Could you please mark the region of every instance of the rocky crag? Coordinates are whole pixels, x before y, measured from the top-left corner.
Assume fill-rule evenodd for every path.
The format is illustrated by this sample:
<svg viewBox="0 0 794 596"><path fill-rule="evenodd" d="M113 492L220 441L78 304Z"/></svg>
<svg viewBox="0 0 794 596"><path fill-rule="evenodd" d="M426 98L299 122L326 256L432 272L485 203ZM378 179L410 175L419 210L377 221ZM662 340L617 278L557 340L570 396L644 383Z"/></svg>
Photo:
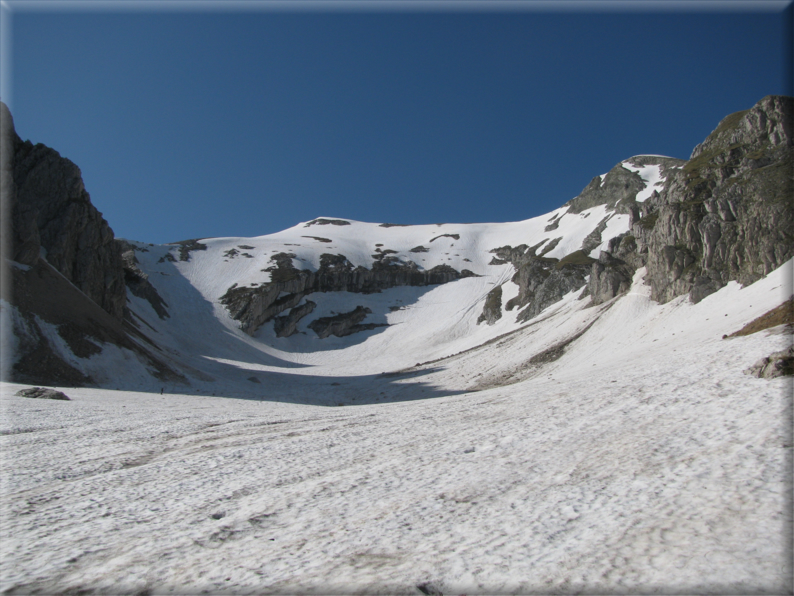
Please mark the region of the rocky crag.
<svg viewBox="0 0 794 596"><path fill-rule="evenodd" d="M511 281L519 286L519 294L507 302L504 307L507 312L517 308L521 311L517 318L517 322L524 322L534 317L547 307L558 301L569 292L583 287L586 283L586 277L594 260L580 250L570 254L561 259L545 257L556 245L559 239L555 239L549 242L544 241L535 246L529 247L522 245L517 247L505 246L491 250L495 255L491 261L492 265L512 264L516 271ZM488 296L480 320L492 324L501 317L501 289L495 289Z"/></svg>
<svg viewBox="0 0 794 596"><path fill-rule="evenodd" d="M555 230L563 214L580 212L598 205L630 216L630 232L611 239L596 261L586 255L599 245L610 213L584 241L580 250L558 261L542 256L553 247L497 247L493 264L511 263L516 270L512 281L521 287L518 296L505 304L505 309L522 308L518 321L529 320L566 293L587 285L582 297L590 295L592 304L600 304L628 290L636 269L647 267L646 282L652 287L652 298L663 303L686 293L695 304L732 280L748 285L769 273L794 256L794 97L767 96L751 109L726 116L704 142L696 147L688 161L656 156L638 156L620 163L604 176L595 177L581 194L567 203L567 211L552 218L545 231ZM658 166L662 181L643 202L636 201L637 193L647 188L645 182L633 169L651 165ZM495 294L489 295L480 320L493 324L501 315L501 298Z"/></svg>
<svg viewBox="0 0 794 596"><path fill-rule="evenodd" d="M262 325L288 310L289 314L278 319L277 330L278 337L286 337L295 332L298 321L313 311L314 306L299 305L307 295L317 292L348 292L365 294L402 286L423 286L440 284L475 275L470 271L465 269L460 272L447 265L440 265L427 270L421 269L412 261L404 262L390 255L390 251L377 250L371 268L354 267L344 255L326 253L321 255L318 271L298 270L293 264L294 253L278 253L269 259L275 264L263 271L270 272L270 281L254 287L230 287L221 298L231 317L240 321L242 330L252 336ZM311 225L340 225L337 220L315 220ZM363 330L365 326L357 325L356 331Z"/></svg>
<svg viewBox="0 0 794 596"><path fill-rule="evenodd" d="M631 208L631 232L613 241L592 269L590 291L595 303L609 299L628 288L634 269L647 266L646 282L651 285L653 299L664 302L686 293L696 303L734 279L744 285L756 281L791 258L794 253L794 160L793 148L794 98L768 95L748 110L725 117L703 143L697 146L683 167L671 170L662 188L643 203Z"/></svg>
<svg viewBox="0 0 794 596"><path fill-rule="evenodd" d="M110 227L91 202L82 180L80 168L45 145L22 141L15 131L12 117L6 105L0 104L3 134L3 170L12 173L6 182L8 187L3 189L5 206L10 212L13 249L12 260L24 265L33 266L43 254L48 263L115 319L122 320L126 297L121 251Z"/></svg>
<svg viewBox="0 0 794 596"><path fill-rule="evenodd" d="M8 240L3 247L4 258L13 263L3 284L1 297L15 309L10 317L16 342L12 371L3 371L7 378L18 381L78 385L92 384L95 380L81 369L80 362L101 353L106 343L134 353L155 378L181 381L185 380L157 355L155 344L139 330L127 307L127 283L134 295L141 295L149 301L161 317L167 315L165 304L139 268L131 247L115 239L111 228L91 202L78 167L49 147L21 140L15 131L12 117L6 105L0 102L0 116L2 120L2 202L5 216L10 222Z"/></svg>

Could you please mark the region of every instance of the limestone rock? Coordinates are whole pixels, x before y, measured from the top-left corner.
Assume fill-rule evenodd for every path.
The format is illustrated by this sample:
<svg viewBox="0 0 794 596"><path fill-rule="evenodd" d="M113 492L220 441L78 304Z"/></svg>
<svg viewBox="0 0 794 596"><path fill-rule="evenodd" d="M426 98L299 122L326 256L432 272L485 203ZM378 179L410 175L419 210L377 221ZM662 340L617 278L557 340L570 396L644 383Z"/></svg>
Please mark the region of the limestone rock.
<svg viewBox="0 0 794 596"><path fill-rule="evenodd" d="M358 332L371 329L382 326L388 326L385 324L359 324L365 319L367 315L372 313L371 309L362 306L358 306L352 311L338 314L334 316L318 318L307 326L318 334L319 339L324 339L332 335L339 337L343 337Z"/></svg>
<svg viewBox="0 0 794 596"><path fill-rule="evenodd" d="M316 304L312 301L308 300L303 304L295 307L291 309L287 316L282 316L274 318L274 328L277 337L288 337L294 334L297 330L297 325L302 318L314 311Z"/></svg>
<svg viewBox="0 0 794 596"><path fill-rule="evenodd" d="M478 325L485 321L488 325L492 325L503 316L501 308L502 304L502 286L497 284L487 295L482 314L478 317L477 322Z"/></svg>
<svg viewBox="0 0 794 596"><path fill-rule="evenodd" d="M305 224L304 227L309 227L313 225L331 225L340 226L351 225L349 221L339 219L335 219L317 218Z"/></svg>
<svg viewBox="0 0 794 596"><path fill-rule="evenodd" d="M597 262L593 263L587 290L591 298L591 303L595 305L605 302L627 291L631 285L634 273L639 266L631 259L631 255L636 252L636 243L634 237L627 234L623 234L610 240L607 250L602 251Z"/></svg>
<svg viewBox="0 0 794 596"><path fill-rule="evenodd" d="M12 117L5 104L0 103L2 122L3 171L14 175L3 177L3 201L10 209L13 260L26 265L34 265L40 257L42 247L48 262L86 295L117 320L121 320L126 300L126 294L120 249L115 242L112 230L90 201L90 197L84 186L80 170L76 165L45 145L22 141L15 132Z"/></svg>
<svg viewBox="0 0 794 596"><path fill-rule="evenodd" d="M207 246L201 243L196 239L190 239L173 243L179 245L179 261L190 261L190 251L206 250Z"/></svg>
<svg viewBox="0 0 794 596"><path fill-rule="evenodd" d="M638 192L646 188L646 183L637 173L625 168L622 162L613 167L602 180L600 176L593 178L589 185L576 197L567 203L569 214L577 214L590 208L600 205L606 205L608 209L614 209L619 213L629 213L631 208L637 205L635 198ZM642 155L633 157L624 162L636 166L658 165L662 176L667 176L685 162L678 159L659 156ZM547 231L556 228L556 220L551 227L547 227Z"/></svg>
<svg viewBox="0 0 794 596"><path fill-rule="evenodd" d="M648 272L646 279L652 287L652 298L664 302L687 292L694 303L733 280L745 285L758 280L794 256L794 244L791 231L794 227L794 98L768 95L751 109L727 116L706 140L695 148L689 161L669 176L661 193L647 201L638 212L632 214L632 233L636 236L639 252L644 253Z"/></svg>
<svg viewBox="0 0 794 596"><path fill-rule="evenodd" d="M63 400L69 401L70 399L67 395L62 392L47 388L37 387L32 387L30 388L24 389L17 391L15 395L23 397L42 399Z"/></svg>
<svg viewBox="0 0 794 596"><path fill-rule="evenodd" d="M581 251L574 252L560 260L542 256L549 250L543 250L540 255L536 253L546 241L532 247L521 245L517 247L505 246L491 250L496 255L489 264L500 265L510 262L516 270L511 280L519 286L518 295L507 302L504 310L523 309L515 320L522 322L529 320L573 290L580 288L586 284L586 276L590 271L590 265L594 261ZM555 247L559 239L554 240Z"/></svg>
<svg viewBox="0 0 794 596"><path fill-rule="evenodd" d="M686 293L695 304L734 279L744 285L758 280L794 256L794 244L791 231L794 227L794 98L768 95L751 109L727 116L701 145L695 148L689 161L675 165L665 164L666 180L661 192L655 192L643 203L627 203L631 230L619 247L610 245L609 254L592 267L589 287L594 303L606 300L623 291L634 270L647 266L646 282L651 286L651 298L663 303ZM592 201L582 202L589 207Z"/></svg>
<svg viewBox="0 0 794 596"><path fill-rule="evenodd" d="M141 270L138 265L139 263L135 255L136 247L125 240L116 240L122 252L122 260L124 271L125 284L132 294L148 301L157 314L160 319L170 318L170 316L166 308L168 306L151 283L148 275Z"/></svg>
<svg viewBox="0 0 794 596"><path fill-rule="evenodd" d="M790 376L794 375L794 345L784 350L772 353L770 356L760 359L751 367L742 372L760 378L776 378L782 376Z"/></svg>
<svg viewBox="0 0 794 596"><path fill-rule="evenodd" d="M321 255L318 271L298 270L293 264L294 253L279 253L270 257L274 265L266 269L271 275L271 281L254 287L231 287L221 298L221 303L226 306L232 318L240 321L242 330L251 335L262 325L286 310L296 307L306 295L316 292L335 292L372 293L395 287L436 285L475 275L470 271L465 269L459 272L448 265L439 265L428 270L420 269L413 261L401 262L383 250L375 259L370 269L360 266L354 267L344 255L326 253Z"/></svg>

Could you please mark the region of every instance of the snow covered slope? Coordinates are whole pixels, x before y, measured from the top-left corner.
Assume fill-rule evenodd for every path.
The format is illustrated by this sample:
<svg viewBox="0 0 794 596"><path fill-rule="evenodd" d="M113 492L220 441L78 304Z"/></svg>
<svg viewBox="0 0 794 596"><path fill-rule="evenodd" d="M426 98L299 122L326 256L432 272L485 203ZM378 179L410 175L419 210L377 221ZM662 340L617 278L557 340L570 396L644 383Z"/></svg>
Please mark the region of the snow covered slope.
<svg viewBox="0 0 794 596"><path fill-rule="evenodd" d="M201 392L259 396L281 374L329 377L378 375L468 350L527 324L517 320L522 308L501 309L501 317L491 323L479 321L490 291L500 286L502 306L519 295L514 264L497 258L493 250L502 247L533 247L551 265L573 254L581 254L586 265L598 256L612 238L629 230L629 215L602 204L571 214L567 205L546 215L521 222L481 224L445 224L410 226L370 223L327 217L304 222L277 234L252 238L213 238L160 246L131 242L139 266L167 306L168 316L161 318L146 299L129 295L129 306L141 329L176 362L189 365L180 369ZM322 255L343 256L349 269L427 272L444 266L464 275L445 283L386 287L379 291L313 291L291 294L300 298L252 330L244 330L223 299L230 291L253 292L266 288L283 270L285 258L291 273L315 274L322 269ZM371 310L358 324L370 328L339 337L332 335L322 338L311 326L313 322L353 311L358 306ZM277 338L275 317L304 307L310 300L314 309L297 322L293 335ZM272 299L290 298L287 290ZM650 176L648 187L659 179ZM105 366L98 360L96 370ZM582 276L579 291L587 278Z"/></svg>
<svg viewBox="0 0 794 596"><path fill-rule="evenodd" d="M791 298L792 260L743 286L733 280L693 302L685 292L664 303L652 299L651 270L636 263L648 217L666 218L658 190L680 161L642 155L620 163L561 208L539 218L510 223L401 226L321 217L267 237L198 239L160 246L128 241L124 253L129 317L123 330L136 348L79 336L75 318L57 324L3 301L2 316L17 319L19 345L39 334L60 359L93 380L95 388L62 388L72 401L35 400L15 395L20 385L0 384L0 444L4 473L0 504L0 589L4 594L45 593L165 594L170 593L449 593L791 593L791 378L760 379L743 372L759 360L790 345L791 327L779 324L748 335L733 334ZM40 277L48 270L40 260L35 266L18 265L14 275ZM590 273L599 280L598 295L588 294ZM87 322L97 314L75 297Z"/></svg>
<svg viewBox="0 0 794 596"><path fill-rule="evenodd" d="M400 325L358 343L303 355L315 362L299 367L297 354L270 348L266 338L250 338L248 358L206 360L213 374L257 375L262 401L97 389L67 389L71 403L15 397L16 385L2 384L0 442L6 471L0 506L0 590L8 594L94 591L117 594L219 593L516 594L539 593L613 593L790 594L791 380L752 378L741 371L790 339L778 329L723 339L789 295L792 262L744 289L733 283L693 306L685 297L661 305L651 300L640 270L629 293L593 308L572 294L529 323L481 347L393 375L366 374L372 365L344 355L351 349L367 362L363 347ZM474 297L478 277L439 286L422 295L404 293L397 298L437 313L454 312L455 290ZM219 325L202 346L218 341L218 354L244 341L205 298L195 294L196 310ZM450 328L437 347L417 347L424 354L469 345ZM189 282L173 273L167 301ZM174 308L175 329L198 341ZM393 364L405 357L373 354L378 363ZM330 408L277 401L356 406ZM475 325L461 315L459 325Z"/></svg>

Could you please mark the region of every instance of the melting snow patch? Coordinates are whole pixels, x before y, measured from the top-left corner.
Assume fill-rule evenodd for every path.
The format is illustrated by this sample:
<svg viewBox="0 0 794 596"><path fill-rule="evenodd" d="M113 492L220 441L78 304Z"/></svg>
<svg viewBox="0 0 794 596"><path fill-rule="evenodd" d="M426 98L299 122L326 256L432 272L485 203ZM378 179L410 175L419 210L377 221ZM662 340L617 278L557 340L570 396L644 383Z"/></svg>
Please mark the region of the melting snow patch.
<svg viewBox="0 0 794 596"><path fill-rule="evenodd" d="M663 184L665 179L661 174L661 169L659 165L635 166L629 163L624 162L621 166L630 171L639 174L646 184L645 188L637 193L635 200L642 203L650 197L654 190L661 190Z"/></svg>

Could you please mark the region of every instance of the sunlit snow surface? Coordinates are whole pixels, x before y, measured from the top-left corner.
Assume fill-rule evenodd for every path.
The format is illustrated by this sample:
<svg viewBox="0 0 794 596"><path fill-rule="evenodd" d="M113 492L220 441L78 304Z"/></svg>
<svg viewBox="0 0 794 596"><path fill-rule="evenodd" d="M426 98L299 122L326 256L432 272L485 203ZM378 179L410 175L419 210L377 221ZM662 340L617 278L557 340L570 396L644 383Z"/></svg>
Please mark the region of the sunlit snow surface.
<svg viewBox="0 0 794 596"><path fill-rule="evenodd" d="M791 382L750 378L742 370L789 341L786 336L764 332L745 337L721 339L785 300L790 264L745 289L733 283L694 306L683 297L662 306L651 301L640 270L629 294L591 309L573 293L528 324L483 346L399 375L378 375L380 366L391 372L415 358L388 349L387 332L341 349L304 353L311 367L273 351L270 362L252 362L260 347L251 347L249 367L261 376L260 400L225 399L222 362L207 360L219 396L65 388L72 402L15 398L16 385L2 384L0 442L3 464L0 590L48 593L91 589L98 593L348 593L419 594L417 586L427 582L442 594L521 593L788 593L791 589ZM436 287L421 295L418 308L454 313L453 289L462 283L465 296L510 277L499 273ZM533 356L591 325L559 360L535 370L529 361ZM179 284L169 285L167 302L181 290L212 318L214 305L205 299L224 289L222 281L194 295ZM446 341L455 353L468 347L469 337L451 325L435 346L416 347L424 359ZM372 338L382 342L369 351L374 364L361 363ZM199 267L208 250L180 268ZM411 343L390 339L402 351ZM224 338L213 330L209 343Z"/></svg>
<svg viewBox="0 0 794 596"><path fill-rule="evenodd" d="M649 198L654 191L661 191L665 179L661 174L661 167L658 165L635 166L627 162L622 162L622 167L630 171L638 174L646 184L645 188L638 192L635 198L636 201L643 202Z"/></svg>

